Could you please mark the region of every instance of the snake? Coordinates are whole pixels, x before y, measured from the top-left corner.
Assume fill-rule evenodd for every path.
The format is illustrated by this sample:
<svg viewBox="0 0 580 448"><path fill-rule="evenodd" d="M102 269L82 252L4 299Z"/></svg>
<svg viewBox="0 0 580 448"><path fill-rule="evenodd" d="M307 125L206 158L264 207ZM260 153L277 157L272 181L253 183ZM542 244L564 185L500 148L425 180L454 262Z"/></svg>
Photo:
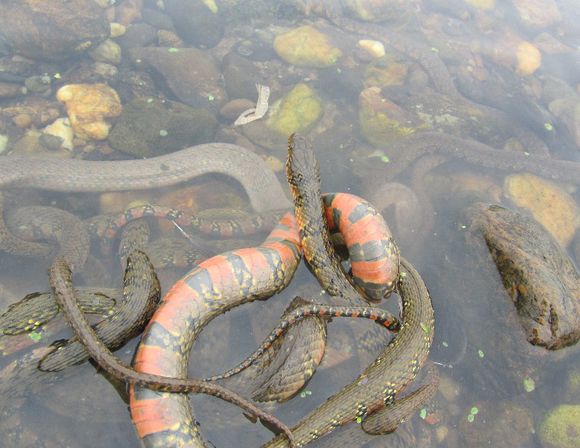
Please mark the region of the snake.
<svg viewBox="0 0 580 448"><path fill-rule="evenodd" d="M402 273L395 284L402 300L403 324L395 339L384 348L375 360L358 378L313 411L292 428L298 446L303 446L322 437L338 427L359 419L363 421L375 412L393 404L397 396L412 382L427 358L433 338L434 328L434 314L429 294L419 274L410 263L401 258ZM305 237L302 241L304 253L313 271L315 266L327 266L332 263L333 253L328 251L324 232L316 231L314 222L324 223L325 216L320 206L321 201L319 197L320 186L319 171L312 147L304 137L294 135L290 137L287 175L296 206L296 213L303 216L304 223L301 230ZM383 250L396 260L399 256L395 244L385 244ZM285 441L279 437L264 446L271 447L286 446ZM325 276L316 276L323 286L337 284L335 279L325 280ZM357 300L351 294L354 289L352 285L342 293L352 300ZM338 272L329 270L329 274Z"/></svg>
<svg viewBox="0 0 580 448"><path fill-rule="evenodd" d="M192 392L202 393L214 396L235 404L254 416L282 431L286 436L291 447L294 446L292 434L286 426L242 397L219 385L195 379L179 379L138 372L122 363L101 341L84 316L77 304L72 283L72 273L64 258L59 256L55 258L49 271L49 278L58 303L62 309L69 324L92 358L102 367L115 377L122 378L136 385L144 386L155 390L179 393Z"/></svg>
<svg viewBox="0 0 580 448"><path fill-rule="evenodd" d="M97 333L102 343L111 350L116 350L124 345L128 341L140 334L144 326L150 319L159 301L161 294L160 284L148 256L138 248L143 247L145 240L143 223L135 222L124 232L119 251L125 271L123 286L124 303L105 319L95 324L93 331ZM54 343L55 350L42 358L38 365L40 371L60 371L72 365L77 364L88 359L89 354L78 338L72 338L67 340ZM133 303L135 308L130 311L126 309L125 303ZM59 303L55 293L56 302Z"/></svg>
<svg viewBox="0 0 580 448"><path fill-rule="evenodd" d="M100 339L110 344L114 348L118 348L141 332L145 323L149 319L157 305L160 297L159 282L147 257L141 250L135 250L128 259L125 271L123 292L115 291L111 294L117 302L108 318L100 321L94 327ZM52 380L55 376L45 371L59 371L88 359L89 355L82 344L73 338L36 348L12 361L0 371L0 392L4 397L13 399L28 395L35 387ZM50 298L43 300L57 300L52 293ZM55 301L52 306L60 308ZM12 401L6 399L4 404Z"/></svg>
<svg viewBox="0 0 580 448"><path fill-rule="evenodd" d="M391 181L422 156L428 154L443 155L462 160L473 165L505 171L516 172L525 171L555 181L569 183L575 185L580 185L580 163L574 161L553 159L546 157L532 156L515 151L497 150L483 143L473 140L436 132L418 132L391 144L385 152L393 156L392 162L381 167L381 174Z"/></svg>
<svg viewBox="0 0 580 448"><path fill-rule="evenodd" d="M43 240L55 241L58 246L58 253L62 254L75 272L82 270L89 255L90 247L90 238L86 226L78 217L67 211L53 207L35 205L15 208L8 213L5 219L7 229L13 236L12 240L18 239L25 240L30 246L35 245L44 253L47 248L49 253L44 255L47 259L54 251L49 243L39 242ZM36 251L32 253L28 250L15 251L13 245L6 248L16 255L38 256L42 254ZM5 242L6 232L0 239Z"/></svg>
<svg viewBox="0 0 580 448"><path fill-rule="evenodd" d="M107 187L102 184L97 183L97 185L91 183L91 186L77 187L73 187L75 181L70 179L69 179L64 183L68 182L70 184L65 186L59 181L54 184L55 179L49 179L50 183L42 185L42 186L43 188L47 187L50 189L64 189L79 188L80 190L75 191L95 191L96 188L98 192L99 191L104 191L108 188L114 189L133 188L146 188L154 186L151 182L146 182L146 187L140 187L136 185L138 183L134 183L130 186L125 180L120 183L115 184L115 181ZM246 190L251 201L253 205L256 210L268 210L268 204L264 205L267 201L264 202L263 197L260 193L254 194L256 190L250 190L245 186L248 184L241 181L242 184ZM86 167L82 169L97 165L94 164L108 164L110 167L111 163L109 162L89 162L73 161L79 163L79 168ZM29 186L27 187L41 186L41 185L37 184L31 183L21 178L20 183L14 182L10 185L15 186ZM281 203L284 204L285 197L278 195L277 200L275 201L276 207L274 208L278 208ZM124 174L125 178L127 175L131 176L132 170L130 171L125 170ZM156 172L156 174L152 177L158 176L160 172ZM135 161L135 163L144 162L146 161ZM127 164L126 169L131 168ZM279 186L278 191L282 191ZM29 167L29 170L33 168L34 167ZM160 159L159 157L154 159ZM154 163L153 166L157 166ZM257 191L259 192L259 186ZM225 172L221 171L217 170L220 172ZM268 172L267 170L264 172Z"/></svg>
<svg viewBox="0 0 580 448"><path fill-rule="evenodd" d="M210 173L223 174L238 181L246 193L254 210L258 213L263 213L267 223L264 227L272 227L270 215L280 217L273 210L289 208L290 204L277 178L258 155L238 145L223 143L214 143L193 146L167 155L141 160L111 161L90 161L71 159L64 160L45 157L25 157L8 155L0 157L0 188L36 188L53 191L74 192L98 192L156 188L173 185ZM35 224L12 218L12 229L0 218L0 248L14 254L45 258L53 255L53 247L47 243L25 240L12 232L16 228L22 231L48 225L52 227L49 237L64 242L65 246L61 251L66 257L72 268L81 267L90 243L78 225L78 219L63 210L46 207L34 208L17 213L36 213ZM4 326L9 329L16 326L29 327L28 320L33 320L41 325L54 316L54 298L49 294L34 302L26 300L20 313L3 315ZM227 234L227 229L242 225L247 233L257 230L259 219L252 217L252 222L240 220L220 223L220 234ZM202 230L215 224L202 218L190 224L198 223ZM0 193L0 210L4 211L5 195ZM169 210L168 215L182 216L176 211ZM78 238L67 238L71 234L83 234ZM248 176L252 172L261 172L260 176ZM117 225L117 230L129 220ZM47 309L39 313L45 304ZM130 220L138 218L135 213ZM95 294L97 306L99 296Z"/></svg>
<svg viewBox="0 0 580 448"><path fill-rule="evenodd" d="M207 217L191 214L186 210L153 204L143 204L128 208L120 213L101 220L98 215L95 220L88 221L91 233L98 237L110 240L116 237L118 231L131 221L146 217L162 218L174 223L184 232L196 234L198 233L210 236L224 238L236 238L252 236L273 229L284 212L277 209L260 213L255 213L244 216L237 216L233 218Z"/></svg>
<svg viewBox="0 0 580 448"><path fill-rule="evenodd" d="M301 447L328 434L334 429L355 421L363 422L372 417L373 426L383 426L381 419L389 415L388 408L395 403L398 395L413 381L426 360L432 343L434 326L434 314L429 294L420 276L410 263L401 257L401 274L396 288L402 299L404 320L401 329L394 340L388 344L371 365L366 368L353 382L331 397L291 428L297 446ZM263 447L283 447L288 446L284 439L277 437ZM389 419L392 431L411 410L407 409L405 415L399 414L396 423ZM420 404L415 402L413 409ZM373 416L377 411L381 414Z"/></svg>
<svg viewBox="0 0 580 448"><path fill-rule="evenodd" d="M290 281L301 255L300 235L294 214L288 213L282 217L279 223L260 246L225 253L202 263L173 286L167 293L145 332L135 358L134 365L137 370L170 376L180 377L186 374L190 348L196 336L209 321L231 307L257 299L268 297L285 287ZM189 402L185 396L163 394L136 387L131 395L130 406L137 431L146 446L205 446L203 438L194 422ZM351 222L352 239L345 238L352 254L361 254L361 247L370 249L368 255L377 256L375 243L368 244L356 223L365 221L367 214L358 212L367 210L370 205L360 198L345 194L344 204L351 204L342 212L338 209L328 211L339 221ZM371 275L358 284L359 288L370 285L369 291L386 293L375 285L376 275L373 263L365 266L365 260L361 258L358 269ZM381 260L387 272L398 272L398 253L393 249L390 259ZM365 225L372 229L386 229L386 223L375 224L374 220L383 220L375 210ZM377 316L378 309L362 312L357 307L349 311L349 316ZM391 235L379 233L381 250L392 245L389 241ZM395 331L399 328L399 320L389 314L388 326ZM340 194L326 196L329 204L341 203ZM386 289L391 291L396 283L396 279L387 278ZM362 245L351 244L358 237ZM350 286L360 295L353 282ZM305 312L299 308L296 313ZM283 330L277 329L273 335Z"/></svg>
<svg viewBox="0 0 580 448"><path fill-rule="evenodd" d="M286 213L261 246L227 252L204 261L170 288L145 331L134 359L134 366L137 371L178 378L186 376L189 353L195 337L210 320L235 305L258 299L263 299L285 288L294 274L301 256L299 242L293 214ZM131 414L138 433L145 446L205 446L192 414L189 401L185 395L166 394L134 386L130 398Z"/></svg>
<svg viewBox="0 0 580 448"><path fill-rule="evenodd" d="M175 185L205 174L215 173L231 177L240 183L247 194L254 211L263 212L275 209L290 208L291 205L275 175L258 155L238 145L225 143L210 143L197 145L165 155L146 159L113 161L89 161L74 159L65 160L43 157L26 157L9 155L0 158L0 188L35 188L51 191L74 192L98 192L151 189ZM253 176L249 173L260 173Z"/></svg>
<svg viewBox="0 0 580 448"><path fill-rule="evenodd" d="M0 316L0 334L12 336L34 331L58 315L59 309L51 292L36 293L27 294L26 296L20 300L10 305ZM89 287L85 288L76 288L75 293L83 312L94 314L107 314L113 310L120 300L120 295L118 290L111 288L98 288Z"/></svg>

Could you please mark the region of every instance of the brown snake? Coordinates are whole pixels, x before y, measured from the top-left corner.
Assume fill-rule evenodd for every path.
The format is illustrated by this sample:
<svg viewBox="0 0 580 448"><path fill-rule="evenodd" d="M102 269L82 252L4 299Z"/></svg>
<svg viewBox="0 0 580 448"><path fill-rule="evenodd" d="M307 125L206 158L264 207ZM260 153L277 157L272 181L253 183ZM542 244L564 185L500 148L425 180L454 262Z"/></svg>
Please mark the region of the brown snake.
<svg viewBox="0 0 580 448"><path fill-rule="evenodd" d="M131 368L126 366L103 345L86 319L77 304L73 288L70 268L62 257L56 257L49 271L50 282L57 300L74 332L91 356L101 367L112 375L137 385L159 391L181 393L193 392L206 394L222 399L238 406L257 418L272 425L286 435L291 447L295 446L293 437L289 428L277 419L257 407L251 402L220 385L196 379L180 379L138 372Z"/></svg>
<svg viewBox="0 0 580 448"><path fill-rule="evenodd" d="M65 160L50 158L10 156L0 157L0 188L35 188L52 191L75 192L97 192L148 189L174 185L204 174L215 173L232 177L240 183L248 196L254 211L261 212L277 209L289 208L290 204L277 178L258 155L238 145L223 143L212 143L193 146L170 154L146 159L114 161L88 161L72 159Z"/></svg>

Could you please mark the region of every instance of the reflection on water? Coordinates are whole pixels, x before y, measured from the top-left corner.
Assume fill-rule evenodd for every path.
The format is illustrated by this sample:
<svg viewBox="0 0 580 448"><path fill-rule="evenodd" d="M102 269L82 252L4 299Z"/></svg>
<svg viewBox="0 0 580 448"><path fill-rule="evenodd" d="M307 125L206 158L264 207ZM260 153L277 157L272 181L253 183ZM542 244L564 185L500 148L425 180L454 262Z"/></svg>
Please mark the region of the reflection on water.
<svg viewBox="0 0 580 448"><path fill-rule="evenodd" d="M1 2L0 16L0 150L20 154L111 160L150 157L208 141L234 142L257 151L283 181L286 136L297 130L310 136L320 161L324 191L348 191L370 199L383 209L403 253L420 271L431 293L436 313L436 335L430 358L439 368L442 378L438 396L390 436L370 437L351 424L312 446L382 446L501 447L578 446L579 366L576 346L552 352L528 344L514 308L485 246L469 235L464 209L477 200L521 207L541 222L579 263L578 196L580 133L580 15L574 1L530 0L492 1L452 0L299 1L186 1L100 2L72 0L64 13L58 6L47 7L44 19L17 1ZM4 369L1 380L2 446L140 446L127 410L125 386L106 378L87 363L25 387ZM118 212L137 200L200 211L207 208L250 208L238 185L218 176L194 180L191 187L147 192L58 194L14 189L5 192L7 216L15 206L41 204L65 209L84 219L100 213ZM318 294L319 288L303 266L287 291L272 299L234 310L216 319L198 338L190 366L190 376L214 374L240 361L261 341L295 294ZM336 320L329 327L329 347L323 364L306 389L289 403L271 408L284 422L293 423L354 378L363 368L356 354L358 324ZM251 423L235 408L205 396L192 397L202 432L215 447L259 446L271 439L271 432ZM3 307L30 292L48 290L46 271L49 261L4 254L0 257ZM91 280L100 287L120 286L121 275L113 252L94 240L91 253L101 258L107 276ZM239 127L232 124L241 113L257 106L256 83L270 86L269 111L265 118ZM161 271L163 292L187 269ZM38 347L69 334L64 330L39 342L23 336L22 345ZM129 363L136 345L135 340L117 353ZM33 348L1 358L2 369ZM14 22L30 31L28 40L11 27ZM160 223L154 233L173 233L173 226ZM78 276L78 283L90 282L93 269ZM56 91L67 84L85 84L72 90ZM1 336L0 347L7 353L8 336ZM550 432L556 420L566 433ZM541 177L513 177L522 170ZM114 22L112 38L106 40L109 22ZM476 146L461 139L473 139L485 145Z"/></svg>

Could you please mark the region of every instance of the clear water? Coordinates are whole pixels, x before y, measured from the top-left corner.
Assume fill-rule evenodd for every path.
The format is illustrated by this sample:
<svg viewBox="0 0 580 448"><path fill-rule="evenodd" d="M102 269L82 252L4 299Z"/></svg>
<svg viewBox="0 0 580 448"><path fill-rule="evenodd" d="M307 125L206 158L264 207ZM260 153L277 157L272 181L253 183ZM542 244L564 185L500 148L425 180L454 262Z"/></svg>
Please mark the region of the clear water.
<svg viewBox="0 0 580 448"><path fill-rule="evenodd" d="M542 420L550 409L562 403L580 404L580 395L569 391L567 383L572 372L580 373L577 347L553 352L529 346L499 277L484 247L468 243L461 210L470 202L469 195L455 192L446 180L458 173L487 176L499 186L505 173L452 163L438 168L423 179L430 194L428 199L433 209L433 225L418 248L413 239L400 242L403 252L421 273L431 293L436 313L436 334L430 360L438 365L443 379L442 392L427 407L438 415L440 422L430 427L417 414L394 434L369 440L361 435L359 442L344 442L339 435L329 443L340 446L510 446L541 447L538 434ZM574 50L567 56L546 56L537 72L521 80L512 66L502 66L490 56L492 50L506 44L508 32L531 41L541 32L524 28L508 2L499 2L492 11L478 11L462 2L424 2L419 9L410 8L404 18L383 26L394 43L397 33L440 54L453 75L470 66L491 76L508 71L511 79L528 88L517 92L524 95L506 114L529 132L533 131L525 109L516 107L526 101L539 102L532 90L549 77L578 91L578 49L580 33L568 2L558 2L560 10L567 13L557 25L547 29ZM4 401L3 408L21 408L1 424L7 428L21 427L23 446L134 447L141 446L131 422L123 386L114 387L91 364L84 364L44 387L31 387L28 398ZM328 71L288 66L273 54L270 59L256 63L271 78L260 81L273 88L271 103L299 81L315 87L323 103L324 116L310 132L321 160L324 190L348 191L367 197L386 180L382 174L385 152L376 154L359 132L356 97L352 98L344 85L330 80ZM311 275L303 266L287 291L265 302L254 303L216 319L202 334L194 349L190 370L192 376L216 373L241 360L265 335L294 295L318 289ZM221 45L206 51L219 58L242 40L262 44L283 31L312 23L329 34L346 55L338 64L342 72L364 73L365 56L355 49L359 36L348 33L315 15L304 16L297 11L293 2L226 2L220 14L227 15L228 27ZM200 428L215 447L259 446L272 436L262 425L252 425L237 409L208 397L192 397ZM297 421L316 405L348 383L364 368L354 359L319 370L302 395L276 408L276 414L289 424ZM29 292L47 290L46 263L1 254L1 280L20 297ZM336 356L354 344L350 322L336 321L329 326L329 342ZM547 143L557 157L578 158L570 135L562 131ZM418 95L408 106L428 90L414 91L408 77L407 84L383 89L383 93L398 104L411 95ZM466 137L481 138L500 147L507 138L505 128L480 130L476 125ZM30 199L45 204L67 204L66 199L53 194ZM419 78L424 74L411 59L398 55L397 59ZM384 210L396 236L403 231L392 210ZM136 340L117 353L126 361L130 361ZM231 122L222 119L218 135L232 135ZM410 176L402 175L396 180L410 186ZM15 358L5 356L0 362L2 367ZM432 86L427 78L416 85ZM75 195L76 200L86 201L89 196ZM283 152L275 149L274 155L282 159ZM535 390L526 391L533 379ZM164 281L164 292L172 282Z"/></svg>

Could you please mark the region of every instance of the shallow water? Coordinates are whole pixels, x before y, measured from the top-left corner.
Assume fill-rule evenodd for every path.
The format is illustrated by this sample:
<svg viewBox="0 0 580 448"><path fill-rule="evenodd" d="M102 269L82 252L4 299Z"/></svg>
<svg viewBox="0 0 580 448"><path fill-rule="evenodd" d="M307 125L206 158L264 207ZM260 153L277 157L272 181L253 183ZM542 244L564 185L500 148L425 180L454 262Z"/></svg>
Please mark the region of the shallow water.
<svg viewBox="0 0 580 448"><path fill-rule="evenodd" d="M504 113L513 122L500 124L502 117L487 121L473 111L455 121L448 118L460 115L458 99L444 95L433 100L433 82L416 61L387 47L387 58L376 62L356 45L361 36L345 31L316 15L317 2L234 2L219 6L229 26L220 44L206 52L221 60L230 50L249 57L261 76L256 81L272 88L271 105L302 81L314 89L322 104L322 116L306 133L314 142L321 163L324 191L346 191L370 198L385 180L386 167L397 155L388 153L388 145L374 147L363 136L359 126L358 95L371 65L378 71L398 66L395 72L381 72L384 77L403 75L400 82L382 88L381 95L405 110L397 127L420 125L406 116L443 97L452 105L433 114L429 125L442 132L453 133L500 148L520 129L544 142L554 158L578 159L578 148L563 119L546 112L547 80L578 95L580 76L577 62L580 33L567 2L557 2L563 18L550 27L531 29L520 24L510 2L499 2L490 10L478 10L459 0L451 8L438 1L414 2L399 19L384 25L389 41L396 46L398 32L406 39L441 56L457 85L470 79L465 73L499 83L501 96L522 95L505 105ZM440 422L428 426L417 414L394 434L354 444L341 442L340 434L329 443L340 446L419 446L448 447L505 446L540 447L539 428L548 411L561 403L580 404L579 390L571 391L568 382L572 372L580 372L577 346L551 352L528 344L516 318L515 310L484 247L467 241L462 209L476 197L511 205L502 193L494 197L507 173L454 162L437 167L414 183L408 170L395 180L415 189L421 183L427 195L421 206L432 217L411 224L415 232L405 232L409 223L399 222L392 208L384 211L405 256L417 267L430 291L436 313L436 332L430 358L442 372L442 392L426 408L436 413ZM24 434L19 446L139 447L140 443L129 417L124 386L111 384L87 362L43 388L31 388L28 398L0 402L2 409L10 409L2 427L17 428ZM212 322L197 341L190 366L190 376L215 374L243 359L267 333L295 294L320 290L303 265L288 289L276 297L231 311ZM214 447L259 446L271 438L271 433L260 425L253 425L235 408L212 398L197 396L191 398L202 432ZM283 61L270 49L274 35L311 23L330 37L343 54L336 66L324 69L294 66ZM363 369L354 358L330 367L322 366L301 395L274 410L285 423L293 423L351 380ZM0 254L1 280L18 296L49 288L45 273L48 263ZM574 50L568 54L544 54L541 65L532 75L520 76L513 41L534 41L543 30ZM275 147L262 127L253 132L233 127L232 121L220 116L215 140L251 142L259 153L284 159L285 138L279 134ZM70 209L81 208L85 217L98 213L96 195L66 195L46 194L30 198L31 203L53 204ZM329 343L336 358L355 344L351 322L335 321L329 327ZM74 70L85 59L39 66L39 70ZM454 180L463 175L484 180L477 191ZM136 344L136 340L117 352L128 363ZM155 93L174 99L176 95L160 82ZM306 17L295 4L305 3L313 8ZM270 50L265 59L259 59L256 52L264 47ZM116 260L107 259L107 265L116 271ZM12 100L0 100L0 108L7 108ZM149 22L154 2L145 2L149 9ZM14 358L3 357L0 368ZM165 292L172 282L165 280L162 285ZM532 111L534 104L547 115ZM13 445L0 439L0 447ZM548 122L557 132L546 131ZM229 184L224 194L237 186ZM113 280L119 286L119 272ZM492 101L485 95L479 101Z"/></svg>

